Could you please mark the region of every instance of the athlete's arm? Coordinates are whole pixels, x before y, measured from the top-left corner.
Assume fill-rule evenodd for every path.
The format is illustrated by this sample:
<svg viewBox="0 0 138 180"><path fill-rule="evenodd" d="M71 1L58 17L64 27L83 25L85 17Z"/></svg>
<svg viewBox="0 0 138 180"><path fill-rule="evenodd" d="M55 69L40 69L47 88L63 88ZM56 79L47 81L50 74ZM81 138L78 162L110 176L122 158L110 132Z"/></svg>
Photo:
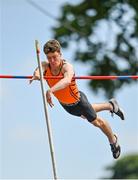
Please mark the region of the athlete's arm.
<svg viewBox="0 0 138 180"><path fill-rule="evenodd" d="M59 90L64 88L68 86L71 82L72 78L73 78L74 74L73 66L71 64L67 63L63 65L63 67L62 71L64 76L63 79L62 79L58 82L52 87L51 86L50 90L52 93Z"/></svg>
<svg viewBox="0 0 138 180"><path fill-rule="evenodd" d="M33 80L40 80L40 75L39 68L37 67L34 72L33 75L32 79L30 79L29 83L31 84ZM48 62L44 61L41 63L43 72L47 69L48 65Z"/></svg>

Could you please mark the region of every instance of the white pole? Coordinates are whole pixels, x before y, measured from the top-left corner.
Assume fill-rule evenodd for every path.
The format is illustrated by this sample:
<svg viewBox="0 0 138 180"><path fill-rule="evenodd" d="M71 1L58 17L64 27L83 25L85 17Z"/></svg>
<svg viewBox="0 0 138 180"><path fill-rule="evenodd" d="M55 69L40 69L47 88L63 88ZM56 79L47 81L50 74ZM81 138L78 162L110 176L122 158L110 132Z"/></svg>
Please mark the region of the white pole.
<svg viewBox="0 0 138 180"><path fill-rule="evenodd" d="M35 40L35 44L37 57L39 72L40 72L40 80L42 93L44 108L46 122L48 135L49 143L50 150L51 156L52 164L54 179L56 180L57 178L56 165L55 161L54 148L52 137L51 125L50 122L48 114L48 110L47 103L45 96L44 88L43 75L42 67L39 56L40 51L39 46L39 44L37 40Z"/></svg>

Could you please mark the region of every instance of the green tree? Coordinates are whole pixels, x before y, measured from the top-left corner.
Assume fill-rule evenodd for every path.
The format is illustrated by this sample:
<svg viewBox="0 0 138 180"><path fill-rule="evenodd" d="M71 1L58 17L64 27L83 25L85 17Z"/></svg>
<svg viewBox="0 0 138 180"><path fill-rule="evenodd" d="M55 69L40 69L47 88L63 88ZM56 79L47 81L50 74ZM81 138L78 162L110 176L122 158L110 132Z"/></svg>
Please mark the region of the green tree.
<svg viewBox="0 0 138 180"><path fill-rule="evenodd" d="M111 172L111 176L107 178L110 179L138 179L138 154L131 154L133 155L128 155L118 160L112 165L107 167L106 170L112 171Z"/></svg>
<svg viewBox="0 0 138 180"><path fill-rule="evenodd" d="M58 26L53 27L54 34L54 38L58 39L61 43L62 47L66 48L70 45L70 41L76 43L76 48L75 52L74 59L83 63L89 63L91 68L89 74L90 75L133 75L137 74L138 70L138 55L137 51L138 47L138 0L84 0L77 5L65 4L62 8L61 15L58 19ZM137 80L130 80L126 79L124 80L114 80L104 81L100 80L96 81L90 81L90 86L92 90L96 93L102 90L108 98L113 96L115 92L125 85L134 83Z"/></svg>

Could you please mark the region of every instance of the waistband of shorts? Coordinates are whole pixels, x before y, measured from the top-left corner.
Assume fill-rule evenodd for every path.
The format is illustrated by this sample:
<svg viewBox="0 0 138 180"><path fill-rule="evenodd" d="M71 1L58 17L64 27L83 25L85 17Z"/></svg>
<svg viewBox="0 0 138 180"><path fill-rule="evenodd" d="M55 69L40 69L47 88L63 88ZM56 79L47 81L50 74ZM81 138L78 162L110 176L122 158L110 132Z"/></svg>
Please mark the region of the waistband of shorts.
<svg viewBox="0 0 138 180"><path fill-rule="evenodd" d="M78 100L74 103L67 104L60 102L63 106L72 106L76 105L80 102L81 98L81 91L79 91L79 100Z"/></svg>
<svg viewBox="0 0 138 180"><path fill-rule="evenodd" d="M65 103L59 102L64 106L69 106L67 107L77 105L80 101L79 99L77 102L68 104L63 104Z"/></svg>

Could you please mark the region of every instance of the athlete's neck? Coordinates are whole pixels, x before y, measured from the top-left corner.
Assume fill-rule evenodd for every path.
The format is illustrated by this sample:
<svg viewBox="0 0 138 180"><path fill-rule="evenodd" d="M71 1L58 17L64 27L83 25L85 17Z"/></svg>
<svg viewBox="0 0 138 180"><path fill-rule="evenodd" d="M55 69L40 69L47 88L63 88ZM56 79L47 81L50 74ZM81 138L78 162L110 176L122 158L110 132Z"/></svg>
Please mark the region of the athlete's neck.
<svg viewBox="0 0 138 180"><path fill-rule="evenodd" d="M59 74L60 71L62 66L63 60L61 60L58 66L51 66L50 64L50 68L53 75L55 75Z"/></svg>

